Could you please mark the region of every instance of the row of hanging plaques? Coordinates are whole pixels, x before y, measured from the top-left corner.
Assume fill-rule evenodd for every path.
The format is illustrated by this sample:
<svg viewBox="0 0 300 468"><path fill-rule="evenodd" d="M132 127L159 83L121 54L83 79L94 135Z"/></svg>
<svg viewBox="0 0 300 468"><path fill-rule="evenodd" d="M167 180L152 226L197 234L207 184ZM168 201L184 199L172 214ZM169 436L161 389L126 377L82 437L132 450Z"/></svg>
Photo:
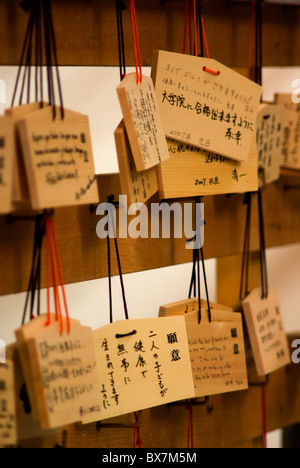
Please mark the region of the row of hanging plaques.
<svg viewBox="0 0 300 468"><path fill-rule="evenodd" d="M158 190L162 199L257 191L258 187L279 180L281 166L299 170L299 106L293 103L290 95L276 95L276 104L260 103L262 88L238 73L213 60L162 51L154 52L152 71L155 93L151 79L143 75L142 82L136 83L136 74L128 75L119 86L118 93L124 118L115 132L115 137L119 164L122 192L128 195L130 203L145 202ZM166 141L161 135L161 121Z"/></svg>
<svg viewBox="0 0 300 468"><path fill-rule="evenodd" d="M279 180L281 166L300 170L299 126L299 105L293 103L290 95L276 95L276 104L260 104L261 87L214 60L160 51L154 54L152 73L153 80L143 75L141 82L136 83L136 74L127 75L117 89L124 118L115 132L116 145L119 164L122 192L128 196L130 202L145 202L158 190L161 198L170 198L256 191L258 187ZM53 121L52 108L46 104L42 109L40 103L32 103L9 109L0 121L0 213L7 213L20 206L37 209L95 203L99 202L88 116L66 110L62 121L58 107L57 116ZM208 70L218 70L218 75L212 75Z"/></svg>
<svg viewBox="0 0 300 468"><path fill-rule="evenodd" d="M181 400L198 398L218 394L247 390L248 384L247 362L249 357L245 350L242 314L222 305L212 304L210 321L206 302L202 301L202 321L198 323L199 310L198 299L193 298L161 307L158 318L119 321L93 331L76 320L57 320L54 315L41 315L15 331L17 342L6 350L6 363L0 366L0 397L1 405L0 446L16 445L17 432L22 439L28 430L31 437L44 431L74 423L89 423ZM267 299L261 299L261 289L256 289L246 298L243 305L251 346L251 351L258 376L265 376L291 363L288 345L276 294L271 291Z"/></svg>

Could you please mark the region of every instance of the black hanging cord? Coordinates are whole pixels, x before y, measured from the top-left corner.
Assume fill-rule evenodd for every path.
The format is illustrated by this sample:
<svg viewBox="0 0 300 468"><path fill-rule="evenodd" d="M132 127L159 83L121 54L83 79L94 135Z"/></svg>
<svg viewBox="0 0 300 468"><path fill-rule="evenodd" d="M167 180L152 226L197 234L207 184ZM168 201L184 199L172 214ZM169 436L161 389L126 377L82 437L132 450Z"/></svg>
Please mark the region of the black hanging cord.
<svg viewBox="0 0 300 468"><path fill-rule="evenodd" d="M119 58L120 76L120 80L121 82L126 74L126 68L125 45L124 37L123 18L123 12L126 8L125 2L122 0L115 0L116 8L117 23L118 35L118 44Z"/></svg>
<svg viewBox="0 0 300 468"><path fill-rule="evenodd" d="M196 3L196 12L198 24L198 26L200 34L200 40L201 54L202 55L198 54L200 57L204 57L204 39L203 35L202 18L202 4L201 0L197 0Z"/></svg>
<svg viewBox="0 0 300 468"><path fill-rule="evenodd" d="M55 35L51 5L51 0L44 0L45 4L45 8L47 13L50 42L51 66L52 64L52 55L53 53L54 65L56 73L56 77L58 90L60 105L61 118L63 121L65 115L64 110L61 81L60 78L58 63L57 50ZM53 90L53 97L54 95L54 88ZM52 77L53 80L53 74Z"/></svg>
<svg viewBox="0 0 300 468"><path fill-rule="evenodd" d="M29 281L25 303L24 308L22 321L22 325L24 325L26 320L27 310L30 302L30 319L34 318L33 317L36 297L37 294L37 315L40 315L40 300L41 278L41 269L42 249L43 241L45 233L45 215L37 215L35 221L35 230L33 250L31 271Z"/></svg>
<svg viewBox="0 0 300 468"><path fill-rule="evenodd" d="M51 105L53 110L53 120L56 116L55 79L56 78L57 91L59 99L61 119L63 120L65 115L61 83L58 65L57 51L52 12L51 5L51 0L31 0L21 4L25 11L29 11L29 19L17 75L11 106L13 107L15 102L20 82L21 82L21 88L19 101L19 105L22 105L25 87L27 87L27 103L30 103L31 75L31 71L33 63L33 51L35 51L35 101L43 103L43 59L45 55L48 87L48 95L49 105ZM54 77L53 68L55 72L55 78ZM23 75L21 79L22 71Z"/></svg>
<svg viewBox="0 0 300 468"><path fill-rule="evenodd" d="M267 272L266 249L265 235L264 222L263 207L262 196L262 192L259 188L258 195L258 206L259 222L260 244L260 256L261 272L262 294L262 299L266 299L268 296L268 276Z"/></svg>
<svg viewBox="0 0 300 468"><path fill-rule="evenodd" d="M22 51L20 61L14 90L11 105L12 108L15 103L17 93L23 68L25 66L23 77L22 84L19 101L19 105L22 104L24 90L28 67L28 59L30 55L29 51L32 45L32 37L35 19L35 13L33 5L27 1L27 6L30 13L28 24L26 32Z"/></svg>
<svg viewBox="0 0 300 468"><path fill-rule="evenodd" d="M242 271L241 275L240 296L240 301L244 300L250 292L249 289L249 276L250 254L250 249L251 227L251 221L252 199L252 192L245 194L245 200L244 202L247 206L246 221L245 228L244 243L243 250Z"/></svg>
<svg viewBox="0 0 300 468"><path fill-rule="evenodd" d="M262 70L263 62L262 39L262 4L261 0L257 0L255 5L256 15L256 23L255 46L255 82L260 85L262 85Z"/></svg>
<svg viewBox="0 0 300 468"><path fill-rule="evenodd" d="M122 270L120 257L117 238L116 233L116 228L113 214L113 210L111 209L114 204L114 196L110 196L112 197L108 197L107 209L108 213L108 234L107 238L108 254L108 259L109 281L109 290L110 312L110 323L113 323L113 318L112 295L111 272L111 260L110 237L110 226L112 229L117 259L119 275L121 287L125 318L128 321L129 317L127 304Z"/></svg>
<svg viewBox="0 0 300 468"><path fill-rule="evenodd" d="M196 290L198 287L198 322L200 325L202 318L201 295L200 272L200 256L201 254L201 259L203 275L205 287L207 302L209 322L211 323L212 318L211 315L211 308L209 298L208 286L206 273L205 264L204 252L201 240L201 225L196 227L199 231L198 236L200 245L194 245L194 247L198 247L193 249L193 264L191 281L189 291L189 298L191 298L192 292L194 287L194 295L196 298ZM201 211L200 205L201 201L200 197L195 197L196 211L198 207ZM197 234L192 238L187 242L197 242ZM196 213L196 221L197 219L197 211ZM196 271L196 266L197 268L197 274Z"/></svg>
<svg viewBox="0 0 300 468"><path fill-rule="evenodd" d="M252 200L253 193L248 193L245 197L245 203L247 207L245 230L243 253L241 278L240 293L240 301L244 300L249 294L249 277L250 255L251 218ZM262 195L261 189L257 192L258 202L259 235L260 245L260 261L261 277L262 299L268 298L268 276L267 272L266 249L264 221Z"/></svg>

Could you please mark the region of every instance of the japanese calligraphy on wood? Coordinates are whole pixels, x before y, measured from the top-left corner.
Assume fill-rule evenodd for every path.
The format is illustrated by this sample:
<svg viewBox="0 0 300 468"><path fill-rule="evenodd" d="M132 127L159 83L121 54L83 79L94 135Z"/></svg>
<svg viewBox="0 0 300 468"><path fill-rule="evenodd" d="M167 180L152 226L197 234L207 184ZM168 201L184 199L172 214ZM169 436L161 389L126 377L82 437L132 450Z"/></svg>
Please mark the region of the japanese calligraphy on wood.
<svg viewBox="0 0 300 468"><path fill-rule="evenodd" d="M248 161L240 162L215 154L206 151L174 140L168 140L170 159L164 162L157 167L157 175L160 198L175 198L201 196L230 193L242 193L250 191L257 191L258 187L256 137L253 134L252 146L250 152Z"/></svg>
<svg viewBox="0 0 300 468"><path fill-rule="evenodd" d="M212 320L211 324L205 317L198 325L198 310L185 315L189 345L194 381L196 397L225 393L244 390L248 388L247 372L246 363L243 331L241 314L226 311L216 310L212 312Z"/></svg>
<svg viewBox="0 0 300 468"><path fill-rule="evenodd" d="M17 126L19 121L23 118L41 109L41 103L33 103L27 104L7 109L5 112L6 115L12 118L14 125L15 151L13 158L15 162L13 172L13 201L23 208L30 208L30 195L22 149L18 130Z"/></svg>
<svg viewBox="0 0 300 468"><path fill-rule="evenodd" d="M168 137L208 151L240 161L248 160L250 150L255 129L256 115L261 96L262 88L236 72L213 60L162 51L155 51L153 59L152 77L154 82L164 127ZM211 73L212 69L217 75Z"/></svg>
<svg viewBox="0 0 300 468"><path fill-rule="evenodd" d="M273 182L279 179L280 175L280 171L282 151L283 133L283 128L285 109L281 106L266 104L260 104L259 111L257 117L257 142L258 164L258 173L260 186Z"/></svg>
<svg viewBox="0 0 300 468"><path fill-rule="evenodd" d="M156 170L154 167L144 171L140 172L137 171L135 165L125 126L124 121L122 121L115 132L115 138L118 160L119 165L121 186L123 195L127 195L129 204L138 203L144 203L154 195L158 190L156 174Z"/></svg>
<svg viewBox="0 0 300 468"><path fill-rule="evenodd" d="M199 306L197 298L188 299L181 301L177 302L168 304L160 307L159 313L159 317L175 316L179 315L183 315L194 311L198 311ZM232 311L232 309L221 305L210 302L210 306L212 310L225 310ZM207 301L201 299L201 305L203 308L207 307Z"/></svg>
<svg viewBox="0 0 300 468"><path fill-rule="evenodd" d="M212 322L209 324L207 312L207 303L202 301L203 310L201 323L198 324L198 299L189 299L189 300L167 305L160 308L160 316L167 316L184 314L186 322L190 356L192 367L195 391L195 396L199 397L243 390L248 388L248 384L242 318L241 313L235 313L230 309L218 304L211 303Z"/></svg>
<svg viewBox="0 0 300 468"><path fill-rule="evenodd" d="M97 203L99 199L96 181L88 117L66 109L64 120L60 120L60 112L58 108L56 121L52 119L52 107L47 107L22 119L18 124L30 189L31 202L34 209L44 209L54 207L78 205L93 203Z"/></svg>
<svg viewBox="0 0 300 468"><path fill-rule="evenodd" d="M277 94L275 100L276 98L276 104L283 106L286 110L284 122L284 132L282 150L282 165L287 168L300 170L300 104L293 103L292 99L290 94Z"/></svg>
<svg viewBox="0 0 300 468"><path fill-rule="evenodd" d="M136 74L128 74L118 86L117 91L130 144L137 171L143 171L152 167L169 158L168 150L165 136L153 83L151 77L143 76L142 83L136 83Z"/></svg>
<svg viewBox="0 0 300 468"><path fill-rule="evenodd" d="M15 399L13 362L8 359L5 364L0 364L0 448L15 446L17 442L16 410Z"/></svg>
<svg viewBox="0 0 300 468"><path fill-rule="evenodd" d="M98 379L96 369L96 362L93 344L92 332L90 328L81 326L78 321L71 321L71 330L69 334L59 335L59 322L54 322L50 325L39 330L35 337L26 341L29 353L31 370L33 378L35 396L39 395L39 418L43 428L53 428L76 422L88 422L99 416L100 407L98 403Z"/></svg>
<svg viewBox="0 0 300 468"><path fill-rule="evenodd" d="M243 302L243 307L251 344L256 365L258 375L263 376L289 364L291 361L286 334L284 328L278 298L276 292L270 291L267 299L261 299L261 289L257 287Z"/></svg>
<svg viewBox="0 0 300 468"><path fill-rule="evenodd" d="M28 395L30 401L32 416L38 420L42 412L41 399L36 398L37 392L35 385L36 383L33 377L33 368L34 363L31 363L29 350L27 344L28 340L36 337L41 330L45 328L47 322L47 318L45 315L41 315L23 326L14 331L17 341L19 358L22 366L22 370L26 383ZM55 316L51 315L51 320L55 320Z"/></svg>
<svg viewBox="0 0 300 468"><path fill-rule="evenodd" d="M13 124L12 120L8 117L0 117L0 214L7 214L13 210L13 206L12 202L13 198L13 181L14 149L14 139Z"/></svg>
<svg viewBox="0 0 300 468"><path fill-rule="evenodd" d="M194 390L184 317L133 320L116 322L103 328L94 331L94 336L100 385L102 414L100 419L105 419L119 415L169 403L175 401L193 397Z"/></svg>

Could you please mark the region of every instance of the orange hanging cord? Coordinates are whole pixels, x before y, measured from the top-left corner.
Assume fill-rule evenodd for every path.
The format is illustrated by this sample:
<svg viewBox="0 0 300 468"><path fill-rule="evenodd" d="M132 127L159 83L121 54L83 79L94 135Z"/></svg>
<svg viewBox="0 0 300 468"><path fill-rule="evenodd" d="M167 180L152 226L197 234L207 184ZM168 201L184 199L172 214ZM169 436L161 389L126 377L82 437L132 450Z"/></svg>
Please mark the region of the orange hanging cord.
<svg viewBox="0 0 300 468"><path fill-rule="evenodd" d="M45 249L46 271L46 279L47 301L47 319L46 326L49 326L51 323L51 316L50 295L50 261L49 254L50 250L49 241L49 232L48 217L46 217L45 222Z"/></svg>
<svg viewBox="0 0 300 468"><path fill-rule="evenodd" d="M187 39L188 19L190 19L190 0L186 0L185 17L184 38L183 53L186 54L187 44ZM198 56L198 42L197 19L197 13L196 0L193 0L194 20L194 31L195 43L194 52L195 56ZM202 13L200 15L200 22L201 22L200 26L202 33L204 44L206 56L209 60L209 54L207 40ZM210 73L216 76L220 76L220 71L215 71L208 67L203 67L203 71ZM192 41L191 34L191 20L189 24L190 36L190 46Z"/></svg>
<svg viewBox="0 0 300 468"><path fill-rule="evenodd" d="M134 48L135 63L137 79L137 84L142 82L142 69L140 51L137 23L136 17L136 13L135 4L134 0L130 0L131 19L132 27L133 38Z"/></svg>
<svg viewBox="0 0 300 468"><path fill-rule="evenodd" d="M46 253L46 271L47 293L47 321L46 325L50 325L51 321L50 306L50 259L51 263L53 284L55 311L55 320L60 322L60 334L62 334L64 330L63 318L60 298L59 289L59 282L61 287L65 310L67 325L67 331L69 334L71 328L64 284L62 269L58 247L53 221L48 214L45 221Z"/></svg>
<svg viewBox="0 0 300 468"><path fill-rule="evenodd" d="M51 260L53 279L54 298L55 304L55 309L56 315L55 313L56 321L60 321L60 334L64 333L63 332L63 320L61 306L59 293L58 278L56 265L55 252L53 241L51 223L52 220L49 217L48 221L49 237L50 250L51 256Z"/></svg>
<svg viewBox="0 0 300 468"><path fill-rule="evenodd" d="M67 325L67 333L70 333L70 320L68 308L67 301L64 284L63 274L61 262L59 253L57 240L54 225L52 218L50 221L50 225L53 241L55 252L58 269L59 277L62 293L64 304L66 317Z"/></svg>

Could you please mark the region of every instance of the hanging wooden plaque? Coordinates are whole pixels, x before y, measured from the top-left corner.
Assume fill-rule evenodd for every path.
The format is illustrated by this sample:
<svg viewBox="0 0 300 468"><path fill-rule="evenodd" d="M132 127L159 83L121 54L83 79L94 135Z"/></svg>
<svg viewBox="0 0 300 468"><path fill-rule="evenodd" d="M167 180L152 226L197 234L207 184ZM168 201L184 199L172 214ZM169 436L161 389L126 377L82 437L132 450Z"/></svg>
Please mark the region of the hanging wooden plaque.
<svg viewBox="0 0 300 468"><path fill-rule="evenodd" d="M143 75L142 83L136 83L136 74L134 73L126 76L117 88L118 95L129 140L137 171L143 171L152 167L169 158L168 150L165 136L153 83L151 78Z"/></svg>
<svg viewBox="0 0 300 468"><path fill-rule="evenodd" d="M100 382L101 406L102 411L101 420L188 398L194 397L194 390L184 316L183 317L162 318L120 321L94 331L94 339L97 359L98 373Z"/></svg>
<svg viewBox="0 0 300 468"><path fill-rule="evenodd" d="M17 341L19 355L22 367L25 380L33 418L39 419L42 409L40 408L41 400L36 396L38 395L37 390L35 386L35 381L33 378L32 364L30 361L30 355L29 350L27 345L27 341L35 337L41 330L45 328L47 321L47 317L44 315L42 315L32 320L16 330L15 329L15 334ZM51 315L52 322L55 320L55 316Z"/></svg>
<svg viewBox="0 0 300 468"><path fill-rule="evenodd" d="M26 381L24 376L20 358L20 354L16 342L7 347L7 354L9 358L13 363L14 373L15 399L17 420L17 440L20 441L37 437L44 437L47 435L53 434L57 432L57 430L46 431L42 429L41 425L38 419L33 418L32 408L27 389Z"/></svg>
<svg viewBox="0 0 300 468"><path fill-rule="evenodd" d="M282 153L283 133L283 127L285 112L284 106L279 106L267 104L260 104L257 119L257 143L258 165L258 171L260 187L278 180L280 177L280 170Z"/></svg>
<svg viewBox="0 0 300 468"><path fill-rule="evenodd" d="M65 109L65 116L63 120L60 119L60 109L57 107L57 117L53 121L52 108L48 106L22 119L18 125L25 162L27 175L30 187L31 202L34 209L44 209L56 207L79 205L99 202L99 198L94 167L88 116Z"/></svg>
<svg viewBox="0 0 300 468"><path fill-rule="evenodd" d="M282 149L282 166L287 168L292 169L300 170L300 104L293 103L292 99L290 94L277 94L275 97L276 104L284 107L286 111L284 121L284 131Z"/></svg>
<svg viewBox="0 0 300 468"><path fill-rule="evenodd" d="M13 176L13 200L17 207L26 208L31 208L29 188L21 144L17 126L19 121L23 118L41 109L41 103L36 102L34 103L26 104L7 109L5 112L6 115L12 118L14 125L15 152L13 158L14 163Z"/></svg>
<svg viewBox="0 0 300 468"><path fill-rule="evenodd" d="M17 443L17 432L16 409L15 399L14 380L14 375L13 362L7 359L5 364L0 364L0 448L11 447L15 446Z"/></svg>
<svg viewBox="0 0 300 468"><path fill-rule="evenodd" d="M0 117L0 214L7 214L14 210L12 201L13 197L13 182L14 150L14 135L12 118L7 117Z"/></svg>
<svg viewBox="0 0 300 468"><path fill-rule="evenodd" d="M180 141L189 145L198 147L210 152L215 153L240 161L248 160L253 137L255 133L255 121L262 91L261 87L215 60L196 57L163 51L154 51L152 74L163 123L167 137ZM211 74L210 69L219 74Z"/></svg>
<svg viewBox="0 0 300 468"><path fill-rule="evenodd" d="M267 299L261 299L261 289L257 287L243 302L243 307L249 335L257 370L258 376L265 376L275 371L280 368L290 364L291 360L286 333L284 329L278 298L276 292L270 291Z"/></svg>
<svg viewBox="0 0 300 468"><path fill-rule="evenodd" d="M197 297L173 303L168 304L160 307L159 313L159 317L164 317L173 316L184 315L191 312L198 311L199 306ZM210 302L210 307L214 310L223 310L232 311L232 309L221 305ZM207 308L207 301L201 299L201 305L204 309Z"/></svg>
<svg viewBox="0 0 300 468"><path fill-rule="evenodd" d="M144 203L152 197L158 190L156 174L156 170L154 167L139 173L136 169L132 153L125 126L124 121L122 120L115 132L115 138L118 160L119 165L121 186L123 195L127 195L129 204L138 203Z"/></svg>
<svg viewBox="0 0 300 468"><path fill-rule="evenodd" d="M203 306L201 324L198 323L198 299L190 299L190 300L164 306L160 309L160 314L171 316L172 312L176 315L181 312L185 316L190 356L192 366L193 376L196 398L200 397L231 392L244 390L248 388L248 383L242 319L242 314L234 312L230 309L218 304L211 303L211 312L212 320L209 324L207 307L207 303L202 301ZM188 306L190 311L185 312Z"/></svg>
<svg viewBox="0 0 300 468"><path fill-rule="evenodd" d="M92 331L89 327L77 326L71 328L71 333L59 336L59 322L54 322L53 324L43 329L36 338L28 341L31 361L36 363L33 376L39 396L43 404L43 411L41 415L41 423L44 428L53 428L77 422L89 422L98 418L100 413L99 398L98 392L99 386L96 368L96 362L93 344Z"/></svg>
<svg viewBox="0 0 300 468"><path fill-rule="evenodd" d="M45 327L46 316L42 316L40 322L45 324L40 328L36 323L36 330L31 329L31 334L25 330L26 335L32 335L25 342L28 352L34 397L38 399L38 415L43 428L53 428L75 422L90 422L90 418L97 419L100 408L97 403L98 395L98 385L95 356L93 347L92 332L90 328L81 326L78 321L71 321L71 333L60 335L59 330L59 322L53 321L51 325ZM22 329L17 332L21 333ZM24 369L24 361L22 364Z"/></svg>
<svg viewBox="0 0 300 468"><path fill-rule="evenodd" d="M233 312L217 310L212 310L212 320L211 324L204 316L198 325L198 311L191 312L185 316L188 336L190 355L192 366L196 397L212 395L244 390L248 388L248 384L242 320L242 315Z"/></svg>
<svg viewBox="0 0 300 468"><path fill-rule="evenodd" d="M256 135L253 135L252 145L248 161L244 162L238 162L220 155L210 153L204 150L173 140L168 140L170 159L157 166L157 175L160 199L176 198L235 193L242 193L246 192L257 191L258 187L257 162Z"/></svg>

